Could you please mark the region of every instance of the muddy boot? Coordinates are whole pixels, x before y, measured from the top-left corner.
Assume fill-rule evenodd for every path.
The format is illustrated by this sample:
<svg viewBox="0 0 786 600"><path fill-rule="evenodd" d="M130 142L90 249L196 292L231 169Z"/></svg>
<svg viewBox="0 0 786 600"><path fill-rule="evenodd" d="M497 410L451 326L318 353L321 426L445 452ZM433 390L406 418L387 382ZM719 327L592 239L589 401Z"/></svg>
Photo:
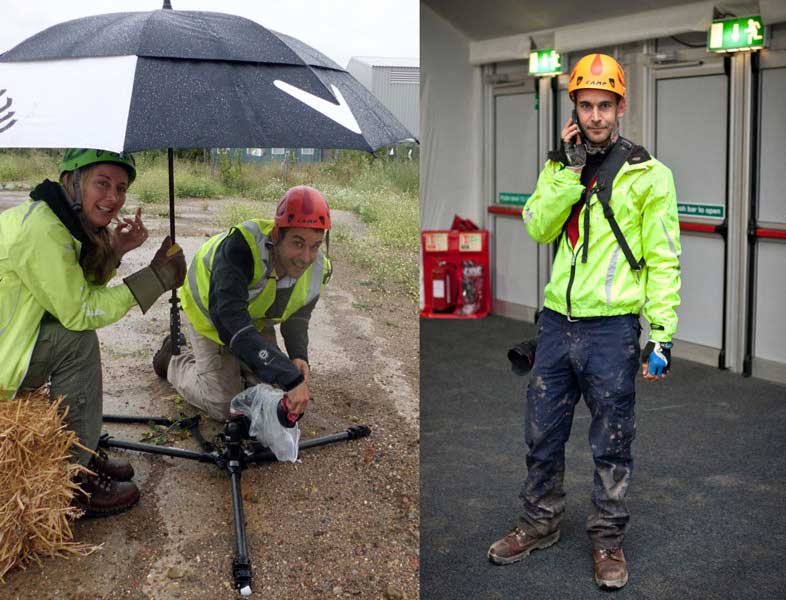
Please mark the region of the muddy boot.
<svg viewBox="0 0 786 600"><path fill-rule="evenodd" d="M167 378L167 372L172 354L171 336L167 335L164 339L162 345L153 357L153 368L155 372L160 378L165 379Z"/></svg>
<svg viewBox="0 0 786 600"><path fill-rule="evenodd" d="M139 500L139 490L133 482L119 482L113 480L103 473L95 475L83 475L79 481L82 491L76 491L74 496L73 503L76 507L84 511L84 517L101 517L121 513L132 507Z"/></svg>
<svg viewBox="0 0 786 600"><path fill-rule="evenodd" d="M515 529L493 544L490 548L487 555L491 562L498 565L505 565L514 563L524 558L537 549L544 549L556 543L559 539L560 534L558 530L547 535L543 536L535 536L531 535L520 528L516 527Z"/></svg>
<svg viewBox="0 0 786 600"><path fill-rule="evenodd" d="M118 458L111 458L102 450L97 450L95 455L91 458L88 468L92 471L98 474L102 473L108 476L115 481L130 481L134 475L134 470L130 463L126 459Z"/></svg>
<svg viewBox="0 0 786 600"><path fill-rule="evenodd" d="M621 547L613 549L593 549L593 555L595 574L595 582L600 588L617 589L624 587L627 583L628 579L628 572L626 560Z"/></svg>

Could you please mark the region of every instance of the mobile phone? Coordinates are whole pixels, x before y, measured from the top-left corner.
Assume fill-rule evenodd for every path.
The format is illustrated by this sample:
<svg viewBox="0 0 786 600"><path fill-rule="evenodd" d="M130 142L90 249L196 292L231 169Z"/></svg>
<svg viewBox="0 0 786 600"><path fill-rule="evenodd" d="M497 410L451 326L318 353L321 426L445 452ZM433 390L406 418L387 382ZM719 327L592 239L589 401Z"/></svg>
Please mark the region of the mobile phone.
<svg viewBox="0 0 786 600"><path fill-rule="evenodd" d="M577 126L578 130L583 134L582 130L581 132L581 127L578 120L577 113L575 109L573 109L572 112L572 119L573 123ZM573 143L578 143L578 133L573 139Z"/></svg>

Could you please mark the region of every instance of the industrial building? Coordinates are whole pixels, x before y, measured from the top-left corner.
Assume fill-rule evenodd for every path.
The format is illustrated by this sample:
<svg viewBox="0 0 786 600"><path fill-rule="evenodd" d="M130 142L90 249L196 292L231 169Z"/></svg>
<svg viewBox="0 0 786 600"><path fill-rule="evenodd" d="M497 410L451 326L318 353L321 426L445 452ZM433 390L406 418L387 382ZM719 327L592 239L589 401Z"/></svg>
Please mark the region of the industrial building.
<svg viewBox="0 0 786 600"><path fill-rule="evenodd" d="M347 66L347 71L359 81L418 139L420 128L419 107L420 97L420 73L418 58L360 57L352 57Z"/></svg>

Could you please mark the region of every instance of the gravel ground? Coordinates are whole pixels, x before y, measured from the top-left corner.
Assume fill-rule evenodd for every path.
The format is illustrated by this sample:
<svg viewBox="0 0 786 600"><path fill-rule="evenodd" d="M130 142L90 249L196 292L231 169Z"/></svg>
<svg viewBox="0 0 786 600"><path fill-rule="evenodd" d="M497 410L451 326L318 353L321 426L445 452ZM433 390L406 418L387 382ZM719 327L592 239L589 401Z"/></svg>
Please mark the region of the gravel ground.
<svg viewBox="0 0 786 600"><path fill-rule="evenodd" d="M418 321L414 302L390 290L382 295L369 287L366 274L344 260L341 246L332 244L335 274L311 321L312 403L300 425L303 439L343 431L350 425L367 424L373 431L368 438L302 451L301 464L279 463L255 465L243 471L242 484L249 550L254 576L252 598L300 600L346 598L377 600L418 599L419 554ZM85 558L47 559L42 565L9 573L0 589L0 597L19 600L218 599L238 597L231 582L235 540L228 475L214 465L128 451L142 494L139 504L126 514L98 520L81 520L74 525L76 538L102 547ZM162 299L144 317L136 307L117 324L100 330L104 371L104 413L159 415L195 414L195 410L179 401L170 385L154 376L150 360L169 327L169 304ZM215 218L224 200L178 200L178 239L189 260L206 237L218 231ZM126 256L119 273L121 277L147 264L169 227L164 218L150 211L144 218L151 234L148 244ZM107 424L106 430L119 439L139 440L147 426ZM26 192L0 192L0 211L23 200ZM222 428L208 420L201 428L208 439ZM198 449L191 439L173 441L179 447ZM352 221L352 215L337 214L338 220Z"/></svg>

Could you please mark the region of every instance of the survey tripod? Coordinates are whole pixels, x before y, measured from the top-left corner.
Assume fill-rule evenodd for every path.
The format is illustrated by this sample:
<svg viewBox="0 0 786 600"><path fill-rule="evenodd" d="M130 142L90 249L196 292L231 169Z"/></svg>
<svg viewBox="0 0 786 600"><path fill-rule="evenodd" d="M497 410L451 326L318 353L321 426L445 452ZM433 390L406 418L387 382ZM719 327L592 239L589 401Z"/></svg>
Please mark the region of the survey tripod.
<svg viewBox="0 0 786 600"><path fill-rule="evenodd" d="M244 597L251 594L252 573L246 538L245 523L241 491L241 471L251 464L275 461L276 457L271 450L249 437L249 420L244 416L232 417L226 425L224 432L218 435L215 444L205 440L199 429L200 415L174 420L164 417L104 415L103 422L152 424L175 426L188 431L201 448L202 452L114 439L106 433L100 437L99 446L106 448L118 448L211 463L229 474L235 533L236 546L233 567L234 586ZM358 439L370 435L370 427L363 425L350 427L343 432L300 441L299 451L340 441Z"/></svg>

